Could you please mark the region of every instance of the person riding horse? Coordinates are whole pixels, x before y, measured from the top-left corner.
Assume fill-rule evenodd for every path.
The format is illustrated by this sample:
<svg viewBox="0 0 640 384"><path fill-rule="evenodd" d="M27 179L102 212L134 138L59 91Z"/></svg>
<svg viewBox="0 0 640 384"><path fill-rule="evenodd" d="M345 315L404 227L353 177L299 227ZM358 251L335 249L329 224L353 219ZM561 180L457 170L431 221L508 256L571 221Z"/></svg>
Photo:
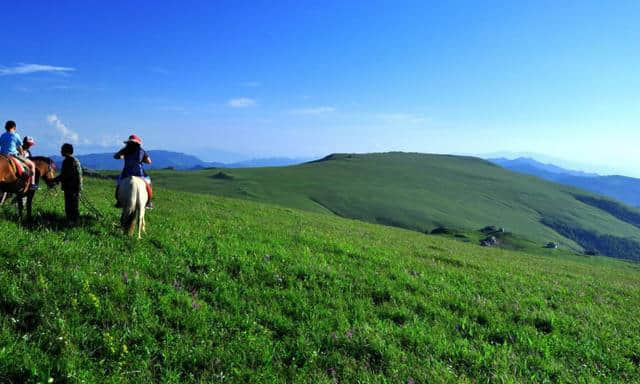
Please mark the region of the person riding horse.
<svg viewBox="0 0 640 384"><path fill-rule="evenodd" d="M117 181L116 192L116 207L121 208L120 203L118 200L118 192L122 180L134 176L142 178L145 182L148 196L148 200L146 205L146 209L153 209L153 205L151 201L152 195L151 180L144 170L144 164L151 164L151 159L146 151L142 147L142 141L140 137L134 134L129 136L128 140L124 141L125 147L120 150L114 155L114 159L120 160L124 158L124 167Z"/></svg>
<svg viewBox="0 0 640 384"><path fill-rule="evenodd" d="M31 159L33 156L31 152L31 148L36 145L34 137L29 136L25 136L22 143L22 146L25 157Z"/></svg>
<svg viewBox="0 0 640 384"><path fill-rule="evenodd" d="M6 122L5 127L6 132L0 135L0 154L7 156L12 156L18 159L23 163L28 166L30 173L29 178L27 181L30 190L37 190L38 186L36 183L36 173L35 164L24 156L24 150L22 146L22 140L20 136L16 131L17 127L14 121L10 120Z"/></svg>
<svg viewBox="0 0 640 384"><path fill-rule="evenodd" d="M49 188L53 187L56 170L54 161L50 158L38 156L27 159L18 155L24 155L35 142L32 138L26 137L23 142L15 131L16 127L15 122L9 120L5 125L6 133L0 136L0 177L0 204L3 204L9 194L15 194L14 202L17 202L19 218L22 218L22 213L26 201L27 216L32 218L32 204L37 188L38 182L41 178ZM20 163L29 165L30 172L22 171L23 167Z"/></svg>

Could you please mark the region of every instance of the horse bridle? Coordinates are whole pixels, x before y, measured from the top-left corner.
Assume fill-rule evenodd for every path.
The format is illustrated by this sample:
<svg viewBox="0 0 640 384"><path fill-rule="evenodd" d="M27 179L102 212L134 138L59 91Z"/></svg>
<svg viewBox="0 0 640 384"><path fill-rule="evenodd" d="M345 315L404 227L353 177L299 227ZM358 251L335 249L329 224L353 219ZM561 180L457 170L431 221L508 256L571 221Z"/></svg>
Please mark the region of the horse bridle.
<svg viewBox="0 0 640 384"><path fill-rule="evenodd" d="M40 157L43 161L47 163L48 168L45 174L50 174L53 170L54 174L56 169L55 163L52 159L44 157ZM53 179L49 179L45 177L46 176L41 174L39 177L44 180L48 187L51 188L56 185L53 181ZM37 167L36 170L38 172Z"/></svg>

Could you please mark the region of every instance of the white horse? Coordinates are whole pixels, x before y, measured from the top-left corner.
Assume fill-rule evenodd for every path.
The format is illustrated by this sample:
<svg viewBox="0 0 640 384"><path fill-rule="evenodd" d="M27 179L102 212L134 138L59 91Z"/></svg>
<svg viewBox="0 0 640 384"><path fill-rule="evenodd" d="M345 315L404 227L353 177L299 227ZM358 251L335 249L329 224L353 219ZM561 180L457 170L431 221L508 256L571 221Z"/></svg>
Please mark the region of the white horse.
<svg viewBox="0 0 640 384"><path fill-rule="evenodd" d="M145 182L142 178L133 176L121 180L118 195L118 200L122 206L121 225L124 231L131 235L134 233L136 222L138 227L138 239L141 239L141 233L146 233L145 226L145 208L148 199L148 195Z"/></svg>

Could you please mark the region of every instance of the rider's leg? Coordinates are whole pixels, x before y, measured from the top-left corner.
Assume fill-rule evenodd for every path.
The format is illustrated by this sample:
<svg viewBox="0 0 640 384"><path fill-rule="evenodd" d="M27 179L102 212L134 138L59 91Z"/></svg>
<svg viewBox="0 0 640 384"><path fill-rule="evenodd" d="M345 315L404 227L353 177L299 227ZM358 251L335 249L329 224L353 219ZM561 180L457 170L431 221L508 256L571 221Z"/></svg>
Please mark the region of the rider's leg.
<svg viewBox="0 0 640 384"><path fill-rule="evenodd" d="M121 174L116 181L115 197L116 201L115 207L118 208L122 208L121 203L120 205L119 197L118 195L120 186L121 178Z"/></svg>
<svg viewBox="0 0 640 384"><path fill-rule="evenodd" d="M148 200L146 206L147 209L153 209L153 205L152 200L153 196L153 192L151 183L150 178L146 177L145 179L144 177L146 188L146 189L148 196Z"/></svg>
<svg viewBox="0 0 640 384"><path fill-rule="evenodd" d="M28 159L23 159L25 163L30 169L31 174L30 181L30 182L32 189L36 189L37 188L36 177L36 172L35 163Z"/></svg>
<svg viewBox="0 0 640 384"><path fill-rule="evenodd" d="M119 200L118 195L120 186L118 185L117 184L115 191L115 196L116 202L115 207L118 208L122 208L122 207Z"/></svg>

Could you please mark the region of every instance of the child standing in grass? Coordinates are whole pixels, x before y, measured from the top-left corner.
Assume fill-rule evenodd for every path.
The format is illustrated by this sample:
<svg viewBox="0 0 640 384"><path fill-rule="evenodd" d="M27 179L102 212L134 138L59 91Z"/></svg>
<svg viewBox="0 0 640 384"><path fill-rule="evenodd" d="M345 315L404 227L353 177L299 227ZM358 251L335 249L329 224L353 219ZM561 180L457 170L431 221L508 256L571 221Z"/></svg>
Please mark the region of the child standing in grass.
<svg viewBox="0 0 640 384"><path fill-rule="evenodd" d="M65 212L68 221L75 222L79 219L79 203L80 193L83 187L82 170L81 164L73 155L74 149L71 144L66 143L61 146L61 154L64 158L60 175L53 180L56 182L60 182L63 192L64 190L65 206Z"/></svg>

